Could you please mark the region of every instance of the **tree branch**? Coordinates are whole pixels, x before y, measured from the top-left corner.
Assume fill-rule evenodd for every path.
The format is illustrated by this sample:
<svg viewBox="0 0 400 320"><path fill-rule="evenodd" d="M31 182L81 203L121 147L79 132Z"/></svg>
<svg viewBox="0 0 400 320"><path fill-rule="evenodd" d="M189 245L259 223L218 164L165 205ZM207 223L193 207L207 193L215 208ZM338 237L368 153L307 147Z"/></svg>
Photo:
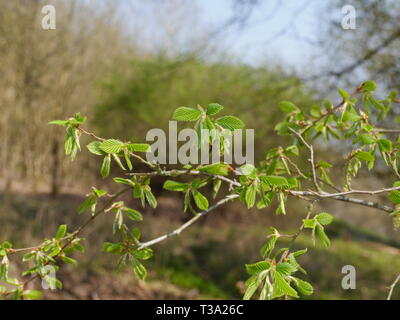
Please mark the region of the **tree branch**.
<svg viewBox="0 0 400 320"><path fill-rule="evenodd" d="M178 228L168 233L149 241L140 244L138 248L139 250L153 245L163 241L171 237L179 235L179 234L209 212L226 203L230 201L239 197L239 195L228 195L228 196L224 198L208 208L208 209L198 213L192 218L184 224Z"/></svg>

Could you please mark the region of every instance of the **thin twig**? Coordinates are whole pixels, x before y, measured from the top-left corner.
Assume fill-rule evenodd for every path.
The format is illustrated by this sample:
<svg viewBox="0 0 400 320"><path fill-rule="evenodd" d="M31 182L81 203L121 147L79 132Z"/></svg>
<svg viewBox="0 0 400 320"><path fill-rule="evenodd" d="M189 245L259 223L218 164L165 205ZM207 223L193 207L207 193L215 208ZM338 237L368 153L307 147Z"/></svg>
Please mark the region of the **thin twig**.
<svg viewBox="0 0 400 320"><path fill-rule="evenodd" d="M141 244L138 248L139 250L153 245L163 241L171 237L179 235L179 234L209 212L222 205L230 201L239 197L240 196L235 194L233 195L229 195L208 208L208 209L198 213L192 218L184 224L178 228L168 233L149 241L142 243Z"/></svg>
<svg viewBox="0 0 400 320"><path fill-rule="evenodd" d="M311 167L312 173L313 183L317 191L321 191L321 189L318 183L317 178L316 172L315 168L316 168L314 157L314 153L313 146L307 143L305 139L303 138L301 134L291 128L289 128L290 131L294 133L309 150L310 155L310 159L309 159Z"/></svg>
<svg viewBox="0 0 400 320"><path fill-rule="evenodd" d="M387 300L391 300L391 299L393 292L394 289L397 284L400 280L400 273L395 280L390 286L389 289L390 287L389 293L387 299Z"/></svg>

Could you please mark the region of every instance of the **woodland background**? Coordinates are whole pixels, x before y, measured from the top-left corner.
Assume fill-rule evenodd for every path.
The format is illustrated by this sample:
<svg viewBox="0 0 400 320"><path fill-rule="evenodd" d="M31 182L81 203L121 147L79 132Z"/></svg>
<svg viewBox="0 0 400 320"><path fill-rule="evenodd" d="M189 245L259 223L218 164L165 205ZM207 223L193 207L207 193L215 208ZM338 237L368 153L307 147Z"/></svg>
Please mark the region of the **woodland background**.
<svg viewBox="0 0 400 320"><path fill-rule="evenodd" d="M50 236L61 222L77 226L82 219L75 212L92 186L111 189L98 175L99 160L83 151L73 163L63 155L63 130L47 125L50 120L67 118L78 111L88 117L90 130L104 136L144 142L146 131L152 128L166 128L175 107L217 102L225 106L227 112L244 120L247 128L255 128L256 161L263 159L268 148L285 141L274 134L274 125L282 116L277 105L280 100L289 100L306 109L326 98L338 101L337 87L351 90L367 79L375 80L383 92L400 88L400 3L396 1L315 1L227 0L223 2L224 15L210 21L207 12L217 10L210 1L161 0L139 1L83 1L0 0L0 240L8 239L22 246L39 242L41 238ZM275 216L273 208L249 211L236 203L217 211L177 238L155 247L155 258L148 264L151 271L147 283L137 282L130 270L115 274L115 263L109 255L101 251L101 242L112 238L110 222L105 216L87 231L86 253L79 256L80 266L63 268L58 275L64 282L65 291L46 293L45 297L66 299L241 298L245 276L244 264L255 259L271 223L289 231L298 225L306 209L292 204L287 217ZM328 231L333 240L329 250L316 246L302 261L315 288L313 299L380 299L386 296L387 288L400 271L400 235L389 218L374 210L323 201L317 205L338 218ZM156 180L154 190L159 199L159 208L144 211L143 234L149 238L171 229L188 218L182 213L180 197L162 190L163 180ZM391 174L383 169L375 176L363 171L357 188L372 189L392 183ZM343 163L342 145L320 141L317 145L318 158L329 157L330 163ZM44 31L41 27L41 8L48 3L55 5L57 12L57 30ZM341 287L341 267L348 264L355 265L357 272L357 289L345 291ZM341 29L341 7L346 4L353 4L357 11L357 30ZM298 242L299 248L310 244L310 238L302 237ZM390 125L395 128L398 110L394 109ZM294 64L284 57L295 55ZM400 288L392 296L400 299ZM273 19L282 15L289 21Z"/></svg>

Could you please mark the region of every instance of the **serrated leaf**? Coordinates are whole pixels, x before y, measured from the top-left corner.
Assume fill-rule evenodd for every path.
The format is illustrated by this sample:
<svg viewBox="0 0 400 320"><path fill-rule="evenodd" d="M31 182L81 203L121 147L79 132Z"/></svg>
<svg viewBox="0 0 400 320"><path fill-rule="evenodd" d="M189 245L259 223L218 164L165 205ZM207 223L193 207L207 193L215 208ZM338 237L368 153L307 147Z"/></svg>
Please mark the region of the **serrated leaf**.
<svg viewBox="0 0 400 320"><path fill-rule="evenodd" d="M264 261L262 261L252 264L246 264L245 267L248 273L248 274L252 275L257 274L270 268L271 266L272 265L268 262Z"/></svg>
<svg viewBox="0 0 400 320"><path fill-rule="evenodd" d="M274 273L273 271L274 287L275 285L277 289L285 295L288 295L293 297L298 298L298 294L297 293L289 284L279 272L275 271Z"/></svg>
<svg viewBox="0 0 400 320"><path fill-rule="evenodd" d="M274 235L270 237L270 238L262 248L260 249L260 253L262 258L266 259L273 250L275 246L276 242L278 238L278 237Z"/></svg>
<svg viewBox="0 0 400 320"><path fill-rule="evenodd" d="M225 117L218 118L215 122L223 128L226 129L233 131L238 129L242 129L245 125L244 124L239 118L232 116L223 116Z"/></svg>
<svg viewBox="0 0 400 320"><path fill-rule="evenodd" d="M217 103L210 103L208 106L206 113L207 115L211 116L216 114L220 112L224 107Z"/></svg>
<svg viewBox="0 0 400 320"><path fill-rule="evenodd" d="M276 271L283 275L288 276L286 275L291 275L291 274L296 272L297 270L297 268L291 264L286 262L281 262L276 265Z"/></svg>
<svg viewBox="0 0 400 320"><path fill-rule="evenodd" d="M125 144L120 141L113 139L110 139L106 140L99 145L99 148L106 153L111 154L116 154L122 151L124 145Z"/></svg>
<svg viewBox="0 0 400 320"><path fill-rule="evenodd" d="M259 286L261 282L261 279L257 276L259 275L252 275L247 281L246 279L245 285L246 289L243 298L243 300L249 300L254 294Z"/></svg>
<svg viewBox="0 0 400 320"><path fill-rule="evenodd" d="M299 292L304 295L311 295L313 292L313 288L311 284L305 281L298 278L295 278L296 282L295 280L294 283Z"/></svg>
<svg viewBox="0 0 400 320"><path fill-rule="evenodd" d="M201 116L202 112L199 110L198 110L191 108L185 107L181 107L176 109L173 115L173 119L175 120L182 121L197 121Z"/></svg>

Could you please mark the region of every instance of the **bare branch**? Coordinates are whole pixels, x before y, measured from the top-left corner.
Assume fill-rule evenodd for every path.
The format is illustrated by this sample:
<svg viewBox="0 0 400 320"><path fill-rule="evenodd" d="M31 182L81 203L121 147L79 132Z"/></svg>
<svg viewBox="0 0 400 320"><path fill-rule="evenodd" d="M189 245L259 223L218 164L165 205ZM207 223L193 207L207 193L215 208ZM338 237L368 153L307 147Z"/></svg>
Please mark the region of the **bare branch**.
<svg viewBox="0 0 400 320"><path fill-rule="evenodd" d="M142 243L141 244L138 249L142 249L153 245L163 241L171 237L179 235L179 234L194 223L203 216L207 214L207 213L228 202L239 197L239 195L228 195L228 196L209 207L208 209L196 214L196 215L184 224L178 228L166 234L149 241Z"/></svg>
<svg viewBox="0 0 400 320"><path fill-rule="evenodd" d="M389 288L390 288L389 293L387 299L387 300L391 300L391 297L393 293L393 291L395 287L400 280L400 273L392 284L391 284Z"/></svg>

